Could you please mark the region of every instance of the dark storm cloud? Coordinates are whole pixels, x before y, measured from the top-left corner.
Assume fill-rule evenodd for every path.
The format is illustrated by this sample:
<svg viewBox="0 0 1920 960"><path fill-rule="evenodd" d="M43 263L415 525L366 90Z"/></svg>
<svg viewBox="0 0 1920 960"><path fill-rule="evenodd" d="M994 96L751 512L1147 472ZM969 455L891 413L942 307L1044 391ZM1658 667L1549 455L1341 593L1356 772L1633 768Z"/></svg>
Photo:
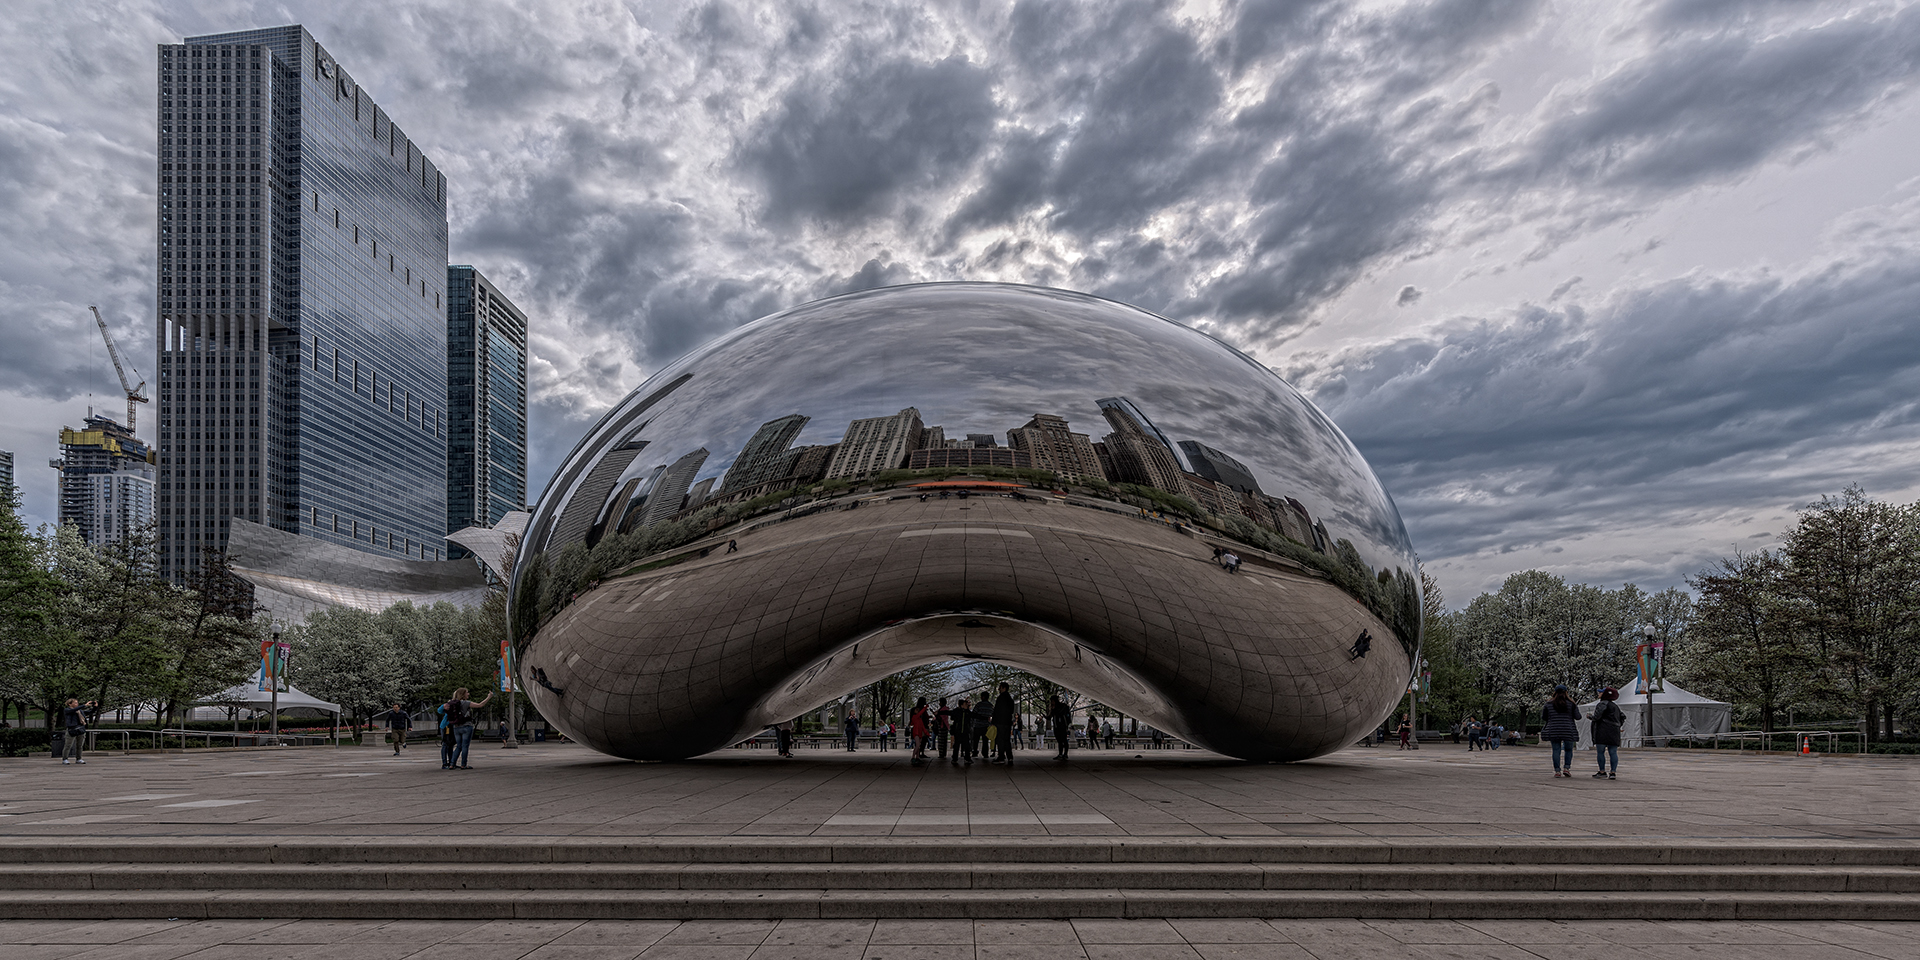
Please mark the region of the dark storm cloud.
<svg viewBox="0 0 1920 960"><path fill-rule="evenodd" d="M1667 42L1656 54L1626 66L1584 92L1573 102L1548 105L1551 118L1536 131L1517 163L1541 176L1573 178L1612 190L1673 190L1747 171L1766 160L1820 147L1827 132L1897 92L1920 68L1920 8L1910 7L1880 16L1855 15L1778 33L1719 32Z"/></svg>
<svg viewBox="0 0 1920 960"><path fill-rule="evenodd" d="M899 59L883 60L840 77L830 89L820 91L812 77L794 82L772 113L747 135L739 160L759 177L767 198L765 215L777 224L807 217L833 222L856 221L888 212L903 191L930 187L966 169L983 148L996 113L987 72L958 56L930 63Z"/></svg>
<svg viewBox="0 0 1920 960"><path fill-rule="evenodd" d="M1417 519L1416 532L1446 555L1514 542L1514 530L1535 527L1571 537L1606 529L1628 499L1642 514L1701 505L1773 504L1785 495L1811 497L1856 481L1887 487L1906 482L1910 464L1817 466L1824 457L1858 444L1920 438L1920 339L1912 334L1912 304L1920 294L1920 266L1910 256L1889 256L1851 267L1839 265L1785 280L1769 276L1689 277L1616 293L1594 308L1525 306L1498 318L1460 319L1435 331L1301 366L1294 374L1335 416ZM1794 450L1798 478L1783 491L1780 456Z"/></svg>

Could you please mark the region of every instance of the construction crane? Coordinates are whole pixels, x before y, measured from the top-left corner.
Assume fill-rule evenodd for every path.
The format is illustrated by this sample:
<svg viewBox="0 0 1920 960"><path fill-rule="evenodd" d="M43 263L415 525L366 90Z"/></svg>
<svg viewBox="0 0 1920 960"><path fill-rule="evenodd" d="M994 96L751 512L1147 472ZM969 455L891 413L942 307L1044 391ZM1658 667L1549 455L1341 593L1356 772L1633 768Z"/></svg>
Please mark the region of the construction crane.
<svg viewBox="0 0 1920 960"><path fill-rule="evenodd" d="M129 432L136 432L136 404L150 402L145 393L147 385L143 379L137 387L131 384L121 356L97 307L90 304L90 309L102 335L127 400L127 416L126 425Z"/></svg>

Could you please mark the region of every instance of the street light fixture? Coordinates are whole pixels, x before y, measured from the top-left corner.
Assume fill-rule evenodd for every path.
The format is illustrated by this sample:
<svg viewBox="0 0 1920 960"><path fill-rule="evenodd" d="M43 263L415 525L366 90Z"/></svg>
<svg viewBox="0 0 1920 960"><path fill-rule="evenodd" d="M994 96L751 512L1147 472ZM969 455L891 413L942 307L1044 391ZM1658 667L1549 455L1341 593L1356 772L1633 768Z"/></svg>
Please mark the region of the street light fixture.
<svg viewBox="0 0 1920 960"><path fill-rule="evenodd" d="M1653 624L1645 623L1640 627L1644 642L1640 666L1641 670L1641 681L1646 698L1643 746L1652 746L1654 731L1654 675L1658 667L1654 646L1657 630Z"/></svg>

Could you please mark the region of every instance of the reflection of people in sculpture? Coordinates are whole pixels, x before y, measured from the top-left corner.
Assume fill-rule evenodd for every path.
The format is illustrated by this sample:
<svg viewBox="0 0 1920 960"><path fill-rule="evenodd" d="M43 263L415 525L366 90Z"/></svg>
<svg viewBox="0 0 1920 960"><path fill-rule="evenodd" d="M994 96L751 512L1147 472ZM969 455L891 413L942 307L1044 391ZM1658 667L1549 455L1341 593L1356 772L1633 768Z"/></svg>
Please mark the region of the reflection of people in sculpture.
<svg viewBox="0 0 1920 960"><path fill-rule="evenodd" d="M992 709L992 722L995 727L995 756L991 762L1012 764L1012 745L1015 704L1010 692L1009 683L1001 682L998 688L998 694Z"/></svg>
<svg viewBox="0 0 1920 960"><path fill-rule="evenodd" d="M1356 660L1365 657L1370 649L1372 639L1367 631L1363 630L1348 652L1350 660Z"/></svg>
<svg viewBox="0 0 1920 960"><path fill-rule="evenodd" d="M730 539L727 546L725 553L729 553L738 552L737 540Z"/></svg>

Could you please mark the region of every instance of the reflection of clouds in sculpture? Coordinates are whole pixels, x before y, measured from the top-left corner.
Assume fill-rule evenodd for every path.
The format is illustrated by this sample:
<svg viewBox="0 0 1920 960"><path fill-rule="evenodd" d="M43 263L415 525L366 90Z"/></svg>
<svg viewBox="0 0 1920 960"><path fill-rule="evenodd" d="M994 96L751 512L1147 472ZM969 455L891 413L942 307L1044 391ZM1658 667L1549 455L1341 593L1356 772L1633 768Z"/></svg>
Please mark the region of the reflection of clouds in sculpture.
<svg viewBox="0 0 1920 960"><path fill-rule="evenodd" d="M1403 689L1419 628L1414 554L1391 501L1343 433L1275 374L1214 339L1131 307L1064 291L993 284L938 284L880 289L800 306L743 328L660 371L589 432L536 510L519 570L548 580L514 601L529 633L526 662L572 693L539 707L601 750L638 758L683 757L921 659L1001 657L1094 695L1125 696L1111 677L1126 675L1149 690L1138 715L1238 756L1292 760L1336 749L1378 719ZM948 452L918 462L940 470L1033 466L1024 481L1067 491L947 501L897 486L948 474L889 474L874 493L844 491L909 464L923 442ZM1343 653L1361 630L1400 635L1392 653L1352 663ZM1254 563L1236 575L1208 559L1229 547ZM992 434L999 449L975 459L968 434ZM1195 526L1160 521L1193 509Z"/></svg>
<svg viewBox="0 0 1920 960"><path fill-rule="evenodd" d="M812 418L793 446L835 442L850 421L917 407L926 426L943 426L951 439L973 431L1000 436L1037 413L1058 413L1096 441L1109 430L1094 401L1102 396L1129 396L1170 440L1196 439L1238 458L1253 469L1267 494L1298 498L1336 539L1349 538L1372 567L1412 569L1412 550L1392 503L1345 436L1295 390L1249 358L1212 338L1131 307L1063 291L989 284L931 284L876 290L807 304L749 325L665 369L622 405L634 403L657 384L691 371L695 378L647 414L648 426L636 436L653 441L640 459L651 468L704 445L712 453L698 477L722 477L761 423L793 412Z"/></svg>

